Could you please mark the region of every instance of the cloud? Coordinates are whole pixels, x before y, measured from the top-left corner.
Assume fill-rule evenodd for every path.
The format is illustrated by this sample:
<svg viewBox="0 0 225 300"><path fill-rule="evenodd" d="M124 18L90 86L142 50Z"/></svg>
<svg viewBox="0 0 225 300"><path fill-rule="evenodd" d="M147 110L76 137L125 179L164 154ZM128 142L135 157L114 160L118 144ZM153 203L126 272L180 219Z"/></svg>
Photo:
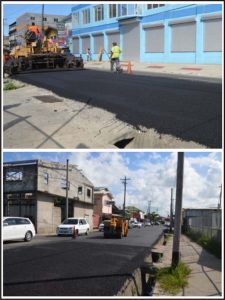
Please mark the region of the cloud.
<svg viewBox="0 0 225 300"><path fill-rule="evenodd" d="M84 151L82 152L16 152L4 154L4 160L11 161L41 158L40 159L65 163L67 158L69 158L69 162L77 165L92 183L96 186L104 186L110 189L118 206L123 206L124 192L124 187L121 180L125 176L130 179L127 184L126 205L135 206L144 211L147 211L149 203L151 204L151 211L158 211L162 216L167 216L170 210L171 188L173 188L173 197L175 200L176 189L177 152L88 152ZM217 207L219 199L220 187L222 181L222 165L220 152L186 152L184 159L183 205L184 208L191 208L196 207L200 208Z"/></svg>
<svg viewBox="0 0 225 300"><path fill-rule="evenodd" d="M170 210L171 187L174 187L174 199L175 197L177 158L177 153L173 152L165 155L159 152L155 153L139 153L113 152L101 152L92 154L87 152L82 152L78 153L73 153L70 158L70 163L75 163L81 168L86 176L92 181L95 186L104 186L109 188L113 194L116 205L122 207L124 195L123 185L120 179L126 176L131 179L127 183L126 205L136 206L142 210L147 211L149 201L151 201L151 211L157 211L161 214L166 216ZM183 196L183 207L197 207L202 208L216 206L218 202L219 188L222 176L222 164L218 155L213 153L204 154L196 153L195 157L189 157L185 154L184 173ZM136 167L130 167L135 164Z"/></svg>

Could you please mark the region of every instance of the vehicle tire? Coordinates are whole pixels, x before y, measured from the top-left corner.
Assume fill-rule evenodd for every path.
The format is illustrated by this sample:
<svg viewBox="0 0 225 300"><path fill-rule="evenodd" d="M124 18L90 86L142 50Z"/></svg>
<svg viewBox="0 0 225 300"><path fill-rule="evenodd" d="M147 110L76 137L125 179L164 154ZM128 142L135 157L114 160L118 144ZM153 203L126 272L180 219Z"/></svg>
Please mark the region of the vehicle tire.
<svg viewBox="0 0 225 300"><path fill-rule="evenodd" d="M27 242L31 241L33 237L33 236L31 231L27 231L25 235L25 236L24 240Z"/></svg>
<svg viewBox="0 0 225 300"><path fill-rule="evenodd" d="M89 230L88 228L85 234L85 235L89 235Z"/></svg>

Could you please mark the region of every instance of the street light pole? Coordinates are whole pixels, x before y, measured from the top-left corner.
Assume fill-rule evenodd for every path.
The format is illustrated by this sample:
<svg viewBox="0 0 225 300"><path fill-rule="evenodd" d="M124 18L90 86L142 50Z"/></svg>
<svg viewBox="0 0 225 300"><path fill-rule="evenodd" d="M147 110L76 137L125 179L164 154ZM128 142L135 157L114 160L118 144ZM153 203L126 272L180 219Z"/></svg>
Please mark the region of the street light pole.
<svg viewBox="0 0 225 300"><path fill-rule="evenodd" d="M173 224L173 188L171 188L171 197L170 212L170 232L172 232Z"/></svg>
<svg viewBox="0 0 225 300"><path fill-rule="evenodd" d="M69 207L68 202L68 172L69 174L68 168L69 164L69 160L67 159L66 174L66 220L68 217L68 205Z"/></svg>
<svg viewBox="0 0 225 300"><path fill-rule="evenodd" d="M182 204L183 184L183 173L184 157L184 153L182 152L178 152L177 173L176 194L175 216L174 229L173 247L172 258L172 267L176 267L178 265L180 258L180 242L181 228L182 208Z"/></svg>
<svg viewBox="0 0 225 300"><path fill-rule="evenodd" d="M219 186L220 190L219 199L218 208L221 208L221 204L222 194L222 184Z"/></svg>

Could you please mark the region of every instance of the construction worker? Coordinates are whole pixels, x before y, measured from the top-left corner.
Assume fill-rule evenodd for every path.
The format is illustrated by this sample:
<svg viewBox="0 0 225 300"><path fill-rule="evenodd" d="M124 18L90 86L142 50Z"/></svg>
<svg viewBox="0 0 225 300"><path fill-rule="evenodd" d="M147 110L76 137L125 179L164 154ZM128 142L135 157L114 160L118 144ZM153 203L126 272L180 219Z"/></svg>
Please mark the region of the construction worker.
<svg viewBox="0 0 225 300"><path fill-rule="evenodd" d="M36 39L39 39L40 38L40 34L37 24L36 26L34 22L32 22L32 25L28 27L28 30L34 33L35 33Z"/></svg>
<svg viewBox="0 0 225 300"><path fill-rule="evenodd" d="M118 46L116 42L113 42L112 45L113 45L111 49L111 71L114 71L114 64L116 68L116 72L120 72L122 71L119 64L119 58L120 54L122 51L119 46Z"/></svg>

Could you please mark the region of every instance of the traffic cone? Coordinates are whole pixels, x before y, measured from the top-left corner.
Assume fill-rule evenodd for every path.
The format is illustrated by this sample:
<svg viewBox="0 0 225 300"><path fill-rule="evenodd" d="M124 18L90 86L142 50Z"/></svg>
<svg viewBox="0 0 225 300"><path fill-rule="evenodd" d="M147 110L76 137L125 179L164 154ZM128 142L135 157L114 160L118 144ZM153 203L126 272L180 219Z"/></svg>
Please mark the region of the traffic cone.
<svg viewBox="0 0 225 300"><path fill-rule="evenodd" d="M130 74L132 73L131 66L131 62L129 60L127 67L127 73Z"/></svg>

